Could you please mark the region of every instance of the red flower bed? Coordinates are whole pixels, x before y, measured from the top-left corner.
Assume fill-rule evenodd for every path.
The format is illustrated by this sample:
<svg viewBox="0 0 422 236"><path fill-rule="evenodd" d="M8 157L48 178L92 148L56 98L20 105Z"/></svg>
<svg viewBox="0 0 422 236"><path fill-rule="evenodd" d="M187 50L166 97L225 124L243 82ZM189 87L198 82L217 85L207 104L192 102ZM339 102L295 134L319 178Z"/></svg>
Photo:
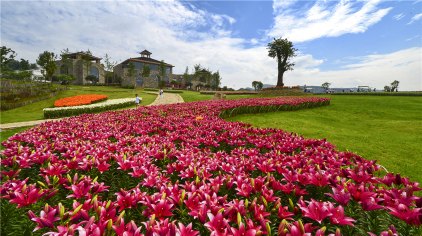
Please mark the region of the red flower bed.
<svg viewBox="0 0 422 236"><path fill-rule="evenodd" d="M2 152L2 180L1 189L2 205L13 203L27 211L36 231L50 235L253 235L331 235L399 235L415 235L420 232L422 199L413 194L420 189L418 185L397 174L383 175L375 161L368 161L354 154L335 150L333 146L324 140L307 139L295 134L276 129L264 129L254 128L246 124L225 121L218 115L282 109L292 109L328 104L328 98L302 98L248 99L229 101L212 101L140 108L133 110L85 115L43 124L12 137L2 144L6 147Z"/></svg>
<svg viewBox="0 0 422 236"><path fill-rule="evenodd" d="M54 106L57 107L62 107L75 106L86 105L105 100L108 98L106 95L91 94L87 94L85 95L80 95L59 99L54 102Z"/></svg>

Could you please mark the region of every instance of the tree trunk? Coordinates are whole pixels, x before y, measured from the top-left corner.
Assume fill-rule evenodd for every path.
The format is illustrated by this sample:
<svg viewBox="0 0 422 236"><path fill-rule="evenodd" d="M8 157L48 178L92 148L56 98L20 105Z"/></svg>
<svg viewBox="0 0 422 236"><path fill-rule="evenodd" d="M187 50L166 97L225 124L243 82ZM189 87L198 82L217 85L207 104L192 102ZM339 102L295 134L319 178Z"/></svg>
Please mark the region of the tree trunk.
<svg viewBox="0 0 422 236"><path fill-rule="evenodd" d="M278 72L278 76L277 87L283 87L284 85L283 80L283 76L285 71L282 69L280 65L279 64Z"/></svg>

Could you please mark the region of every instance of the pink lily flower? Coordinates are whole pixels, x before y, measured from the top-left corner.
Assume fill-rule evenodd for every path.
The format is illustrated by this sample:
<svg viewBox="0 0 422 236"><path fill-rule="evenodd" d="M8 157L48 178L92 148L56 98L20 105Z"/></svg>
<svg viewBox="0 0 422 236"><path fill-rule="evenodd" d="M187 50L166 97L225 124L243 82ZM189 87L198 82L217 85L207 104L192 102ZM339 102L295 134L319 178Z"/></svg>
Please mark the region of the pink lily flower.
<svg viewBox="0 0 422 236"><path fill-rule="evenodd" d="M329 207L331 203L323 202L319 202L312 199L310 200L312 201L308 201L308 206L303 200L299 200L298 205L302 211L303 215L316 221L321 224L322 221L326 218L330 216L332 216L332 214L330 211Z"/></svg>
<svg viewBox="0 0 422 236"><path fill-rule="evenodd" d="M195 236L199 235L199 231L196 231L192 229L192 223L191 223L186 226L179 222L178 224L178 228L176 228L176 236Z"/></svg>
<svg viewBox="0 0 422 236"><path fill-rule="evenodd" d="M346 206L350 200L351 198L351 197L350 193L345 190L345 189L340 187L336 188L333 187L332 189L333 193L327 193L325 194L331 197L340 204L344 206Z"/></svg>
<svg viewBox="0 0 422 236"><path fill-rule="evenodd" d="M354 218L346 217L344 214L344 210L342 206L334 207L331 203L329 206L330 211L332 215L330 217L330 221L332 224L341 225L345 225L354 226L353 224L356 220L352 219Z"/></svg>
<svg viewBox="0 0 422 236"><path fill-rule="evenodd" d="M42 211L40 213L40 217L38 217L30 210L28 214L31 220L37 223L37 225L34 230L35 231L45 227L52 228L54 227L54 222L55 222L61 219L60 218L57 214L58 212L57 208L52 208L51 206L47 205L46 205Z"/></svg>

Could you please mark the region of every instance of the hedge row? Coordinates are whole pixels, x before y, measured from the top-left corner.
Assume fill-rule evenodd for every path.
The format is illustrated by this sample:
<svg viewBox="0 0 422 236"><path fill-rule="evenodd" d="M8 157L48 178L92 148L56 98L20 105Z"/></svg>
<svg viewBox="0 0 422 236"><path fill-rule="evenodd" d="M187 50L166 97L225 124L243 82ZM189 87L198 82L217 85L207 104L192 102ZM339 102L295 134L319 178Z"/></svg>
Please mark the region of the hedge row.
<svg viewBox="0 0 422 236"><path fill-rule="evenodd" d="M183 90L176 90L167 89L163 90L165 93L183 93ZM159 89L151 88L144 88L144 91L148 91L159 92Z"/></svg>
<svg viewBox="0 0 422 236"><path fill-rule="evenodd" d="M328 101L316 102L309 102L298 105L282 105L260 106L242 106L231 109L224 110L218 115L222 118L226 118L231 117L242 114L249 114L264 113L268 112L287 111L297 110L306 108L310 108L323 106L328 105L330 104L330 100L326 100Z"/></svg>
<svg viewBox="0 0 422 236"><path fill-rule="evenodd" d="M200 91L200 94L203 94L212 95L216 93L222 93L228 95L245 95L258 94L258 92L252 91Z"/></svg>
<svg viewBox="0 0 422 236"><path fill-rule="evenodd" d="M358 92L356 93L332 93L329 95L360 95L377 96L422 96L422 92Z"/></svg>
<svg viewBox="0 0 422 236"><path fill-rule="evenodd" d="M127 99L123 100L122 98L123 101L119 103L109 103L105 102L104 104L94 104L83 106L74 107L52 108L47 108L43 109L44 114L44 118L56 118L72 116L88 113L94 113L118 109L134 105L134 99Z"/></svg>
<svg viewBox="0 0 422 236"><path fill-rule="evenodd" d="M20 81L4 79L2 78L0 81L0 93L1 109L2 111L12 109L30 104L36 102L47 99L56 95L59 91L66 90L66 87L50 83L45 83L30 81Z"/></svg>

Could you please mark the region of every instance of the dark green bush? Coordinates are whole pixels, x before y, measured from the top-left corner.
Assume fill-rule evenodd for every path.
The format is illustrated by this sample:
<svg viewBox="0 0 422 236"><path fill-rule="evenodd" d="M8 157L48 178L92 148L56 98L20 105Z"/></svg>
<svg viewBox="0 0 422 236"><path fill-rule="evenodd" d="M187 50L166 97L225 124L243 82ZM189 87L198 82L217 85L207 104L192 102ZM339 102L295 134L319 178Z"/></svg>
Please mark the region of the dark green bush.
<svg viewBox="0 0 422 236"><path fill-rule="evenodd" d="M117 104L112 105L95 107L91 107L76 109L68 109L48 110L44 110L44 118L56 118L72 116L89 113L96 113L105 111L118 109L134 105L134 101L128 101L128 102Z"/></svg>

